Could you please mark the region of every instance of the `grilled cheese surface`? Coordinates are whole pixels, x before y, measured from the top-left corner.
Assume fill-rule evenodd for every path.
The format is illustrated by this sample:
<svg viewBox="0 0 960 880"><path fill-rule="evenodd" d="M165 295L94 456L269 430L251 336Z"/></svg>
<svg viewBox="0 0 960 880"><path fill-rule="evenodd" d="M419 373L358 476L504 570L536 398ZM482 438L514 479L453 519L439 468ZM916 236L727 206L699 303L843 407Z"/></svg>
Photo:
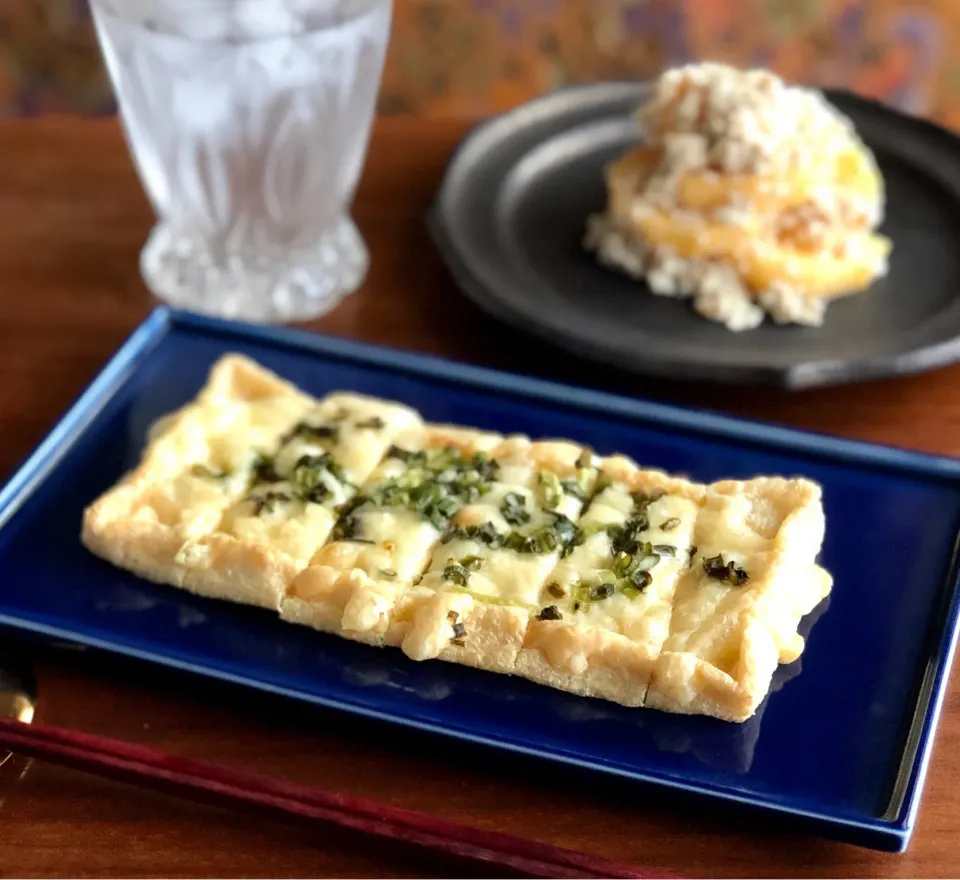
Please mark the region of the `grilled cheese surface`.
<svg viewBox="0 0 960 880"><path fill-rule="evenodd" d="M569 440L541 440L427 423L407 406L339 392L316 401L244 358L229 356L218 362L198 399L156 425L139 467L86 509L82 537L90 549L126 569L198 593L272 608L287 620L373 644L397 646L415 660L438 658L522 676L562 689L635 705L742 720L756 711L778 662L791 662L803 648L796 624L830 589L830 577L814 563L824 531L819 487L809 481L769 478L704 485L640 467L622 456L603 457Z"/></svg>

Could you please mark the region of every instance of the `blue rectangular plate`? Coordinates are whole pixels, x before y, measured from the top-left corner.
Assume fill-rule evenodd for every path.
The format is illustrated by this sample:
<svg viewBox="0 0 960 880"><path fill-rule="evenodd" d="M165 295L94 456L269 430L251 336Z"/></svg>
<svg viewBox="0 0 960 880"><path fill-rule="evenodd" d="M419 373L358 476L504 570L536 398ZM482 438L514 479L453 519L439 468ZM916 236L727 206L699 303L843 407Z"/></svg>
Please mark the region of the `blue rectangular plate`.
<svg viewBox="0 0 960 880"><path fill-rule="evenodd" d="M139 328L0 494L0 624L124 654L379 719L631 779L801 817L820 833L874 848L903 851L912 831L957 632L957 543L960 520L960 463L594 392L311 334L236 325L159 309ZM138 579L91 556L77 539L83 507L137 462L150 422L194 396L215 359L226 351L242 351L315 395L342 388L404 401L432 420L537 436L567 437L702 481L767 473L807 476L823 484L828 527L822 562L836 577L833 595L805 621L809 645L801 660L778 671L772 693L753 719L742 725L621 707L442 662L414 664L396 649L379 650L283 623L269 612L207 600Z"/></svg>

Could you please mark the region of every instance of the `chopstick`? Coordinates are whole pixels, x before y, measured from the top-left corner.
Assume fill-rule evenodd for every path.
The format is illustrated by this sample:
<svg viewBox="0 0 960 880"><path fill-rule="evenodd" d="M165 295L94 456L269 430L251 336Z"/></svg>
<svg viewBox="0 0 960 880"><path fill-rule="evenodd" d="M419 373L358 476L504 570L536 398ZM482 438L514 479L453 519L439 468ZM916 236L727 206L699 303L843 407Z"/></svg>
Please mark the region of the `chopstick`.
<svg viewBox="0 0 960 880"><path fill-rule="evenodd" d="M416 811L407 810L363 798L354 797L164 753L160 750L91 734L44 725L29 725L10 718L0 718L0 746L21 755L179 796L226 806L245 805L277 817L328 823L378 837L390 839L512 871L523 876L561 878L650 878L670 875L550 845L459 824Z"/></svg>

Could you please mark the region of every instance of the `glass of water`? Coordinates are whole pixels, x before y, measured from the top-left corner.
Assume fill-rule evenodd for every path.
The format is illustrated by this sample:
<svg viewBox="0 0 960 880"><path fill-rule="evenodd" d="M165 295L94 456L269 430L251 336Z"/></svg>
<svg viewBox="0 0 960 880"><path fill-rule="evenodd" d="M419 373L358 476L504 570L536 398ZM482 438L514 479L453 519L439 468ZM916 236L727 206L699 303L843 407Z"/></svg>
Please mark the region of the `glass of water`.
<svg viewBox="0 0 960 880"><path fill-rule="evenodd" d="M368 266L368 252L349 214L349 206L364 163L390 27L391 0L92 0L95 24L117 98L131 155L159 220L141 254L141 271L155 295L177 307L241 320L265 322L304 320L326 313L363 282Z"/></svg>

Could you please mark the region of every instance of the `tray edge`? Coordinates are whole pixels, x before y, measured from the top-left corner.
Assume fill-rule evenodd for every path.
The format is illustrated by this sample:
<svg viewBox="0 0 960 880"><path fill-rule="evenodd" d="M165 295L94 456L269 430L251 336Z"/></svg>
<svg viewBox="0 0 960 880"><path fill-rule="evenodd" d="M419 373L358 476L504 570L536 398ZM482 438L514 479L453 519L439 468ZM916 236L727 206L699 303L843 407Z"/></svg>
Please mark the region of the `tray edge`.
<svg viewBox="0 0 960 880"><path fill-rule="evenodd" d="M952 459L730 416L623 396L473 365L425 354L294 329L248 325L158 306L137 327L0 490L0 527L4 526L78 438L84 428L109 401L142 355L179 327L376 364L398 366L413 373L437 378L436 365L443 364L446 379L502 391L506 383L512 393L560 402L603 413L652 421L664 420L672 427L742 441L745 427L756 426L762 436L751 435L752 442L883 467L929 479L960 482L960 464ZM687 784L649 774L633 774L561 755L546 755L521 744L498 741L412 719L397 718L359 707L292 692L281 687L148 652L92 636L83 638L36 621L0 615L0 622L15 629L45 634L166 666L361 715L511 751L653 785L814 823L826 835L884 851L903 852L911 838L960 629L960 586L955 555L950 571L955 580L947 601L952 612L938 638L937 667L930 689L930 703L921 714L923 719L907 791L895 817L858 818L844 817ZM689 423L692 416L707 420L707 425Z"/></svg>

